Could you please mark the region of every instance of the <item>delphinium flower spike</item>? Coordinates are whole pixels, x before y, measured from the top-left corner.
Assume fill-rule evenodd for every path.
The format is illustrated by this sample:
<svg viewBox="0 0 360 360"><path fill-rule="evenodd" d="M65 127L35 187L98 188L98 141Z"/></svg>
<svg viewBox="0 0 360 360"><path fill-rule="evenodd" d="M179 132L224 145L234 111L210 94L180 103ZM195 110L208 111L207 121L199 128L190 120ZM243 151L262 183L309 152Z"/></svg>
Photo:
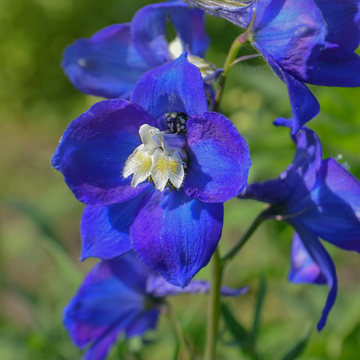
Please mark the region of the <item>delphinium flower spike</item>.
<svg viewBox="0 0 360 360"><path fill-rule="evenodd" d="M335 302L337 290L337 280L334 263L328 253L317 237L319 237L343 249L360 252L360 182L341 165L332 158L322 159L322 150L320 142L314 131L305 127L293 137L297 149L295 157L292 163L278 179L248 185L245 191L238 197L253 199L271 204L266 213L270 218L284 221L291 225L295 230L292 248L292 268L289 278L293 282L327 283L331 289L318 327L319 331L324 327L329 312ZM293 122L283 119L277 119L275 124L291 127Z"/></svg>
<svg viewBox="0 0 360 360"><path fill-rule="evenodd" d="M203 0L184 0L189 4L199 7L207 11L212 15L223 17L241 27L247 28L256 10L255 20L250 33L249 39L252 44L264 57L274 72L287 85L292 113L292 121L293 133L297 132L304 124L319 114L320 107L317 100L305 83L324 86L351 87L360 87L360 58L355 52L360 40L360 0L341 1L325 0L253 0L249 1Z"/></svg>
<svg viewBox="0 0 360 360"><path fill-rule="evenodd" d="M198 9L190 9L182 0L177 0L145 6L136 13L131 23L111 25L101 30L88 39L79 39L65 49L61 66L74 86L79 90L87 94L101 96L107 98L128 98L136 83L143 74L153 68L162 65L179 57L183 52L187 50L189 61L199 67L205 80L211 82L220 74L221 70L203 59L209 44L209 38L205 32L203 19L204 15L203 11ZM176 37L169 44L166 38L167 24L167 18L171 21L176 31Z"/></svg>
<svg viewBox="0 0 360 360"><path fill-rule="evenodd" d="M142 335L148 330L155 328L160 314L166 311L165 297L188 293L192 294L207 293L210 287L207 281L194 280L184 289L171 285L160 277L153 274L142 262L138 260L132 251L123 256L96 264L87 276L74 297L64 310L63 321L75 345L86 350L84 360L101 360L106 359L109 349L123 333L127 339L136 336ZM237 296L245 293L248 287L233 289L222 287L222 296Z"/></svg>
<svg viewBox="0 0 360 360"><path fill-rule="evenodd" d="M81 258L94 257L109 259L119 256L133 249L145 264L173 284L184 287L198 271L208 263L220 240L223 222L223 202L235 197L245 188L251 163L247 144L230 120L218 113L207 111L207 99L201 74L198 68L189 63L185 54L176 60L156 68L143 75L135 87L130 101L118 99L99 102L71 123L65 132L52 159L53 166L63 174L68 185L78 199L86 204L82 218L81 231L83 245Z"/></svg>

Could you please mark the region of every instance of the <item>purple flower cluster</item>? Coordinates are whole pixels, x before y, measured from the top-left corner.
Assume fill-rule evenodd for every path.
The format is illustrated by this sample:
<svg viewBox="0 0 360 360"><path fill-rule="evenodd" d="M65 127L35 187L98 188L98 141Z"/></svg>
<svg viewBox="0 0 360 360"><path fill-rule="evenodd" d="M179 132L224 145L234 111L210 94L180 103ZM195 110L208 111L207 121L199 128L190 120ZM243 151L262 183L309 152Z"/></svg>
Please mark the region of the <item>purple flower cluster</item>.
<svg viewBox="0 0 360 360"><path fill-rule="evenodd" d="M143 75L133 90L130 101L119 99L99 102L70 124L63 136L52 160L53 167L62 172L68 185L78 199L86 204L81 223L82 247L82 258L95 257L105 260L120 256L133 249L144 263L173 284L184 287L198 271L208 263L220 240L223 222L223 203L239 194L245 188L250 164L249 150L244 140L230 121L221 114L207 111L207 100L202 77L198 68L189 63L185 54L176 60L156 68ZM185 134L170 133L166 115L170 112L181 113L188 117ZM182 178L179 184L171 177L173 169ZM128 177L128 168L133 178Z"/></svg>
<svg viewBox="0 0 360 360"><path fill-rule="evenodd" d="M305 283L328 284L330 291L318 328L320 331L324 326L329 312L335 302L337 291L337 278L333 261L317 237L319 237L345 250L360 251L360 182L341 165L332 158L322 160L322 150L320 142L315 132L305 127L301 131L292 136L297 148L293 162L278 179L248 185L246 190L238 197L252 199L272 204L267 213L290 224L295 230L291 251L291 271L289 275L289 280L295 283ZM291 127L291 121L279 118L274 125Z"/></svg>
<svg viewBox="0 0 360 360"><path fill-rule="evenodd" d="M138 296L111 287L113 282L138 281L132 273L131 267L147 268L147 273L159 274L170 283L167 288L159 278L163 291L161 296L183 292L198 292L199 288L191 279L201 268L207 265L221 237L223 222L223 203L244 191L251 162L247 144L231 122L221 114L210 111L208 83L220 73L201 58L207 48L208 40L203 28L203 11L191 10L182 1L147 6L137 13L131 24L109 26L88 40L80 39L65 50L63 67L74 85L84 92L111 98L126 97L131 100L117 99L99 102L71 123L65 132L52 159L52 166L63 173L66 182L78 200L86 204L81 221L82 258L95 257L105 261L93 270L65 312L65 323L77 345L83 347L92 344L86 359L102 359L119 332L125 331L127 336L143 332L156 323L159 310L144 311L143 296L153 296L154 289L149 292L143 286ZM170 52L171 48L164 38L166 16L171 19L180 39L174 46L181 46L180 56L173 61ZM115 279L114 271L125 262L129 251L134 251L140 260ZM109 311L119 314L117 323L110 323ZM104 288L98 300L96 286ZM107 305L123 298L127 299L113 306ZM208 284L202 283L202 293L208 290Z"/></svg>
<svg viewBox="0 0 360 360"><path fill-rule="evenodd" d="M62 173L67 184L77 199L86 205L81 220L82 260L92 256L101 260L89 274L64 312L64 323L76 345L87 350L85 360L103 360L120 333L128 337L141 334L155 327L160 312L166 307L164 297L184 293L206 293L209 289L209 283L191 279L209 262L219 243L223 226L223 203L235 197L270 203L266 215L290 224L295 230L291 251L290 282L326 284L331 288L318 328L322 329L336 298L337 280L334 263L318 238L323 239L343 249L360 251L360 182L332 158L323 160L320 141L314 131L302 126L320 113L319 103L305 84L352 87L360 85L360 57L354 52L360 41L360 0L252 0L248 1L196 0L176 0L146 6L137 12L131 23L112 25L100 31L89 39L79 39L65 50L62 66L70 80L79 91L109 99L99 102L70 123L63 135L52 159L52 166ZM297 150L293 162L278 179L246 185L251 162L248 145L230 120L213 109L214 92L211 85L223 72L203 58L210 42L204 30L204 10L215 16L223 17L248 30L248 39L263 56L277 76L287 85L293 117L289 120L278 118L274 124L290 127ZM168 43L166 32L168 19L176 30L176 38ZM232 290L222 287L222 295L233 296L243 294L247 289ZM190 8L185 2L202 9Z"/></svg>
<svg viewBox="0 0 360 360"><path fill-rule="evenodd" d="M142 262L138 260L133 252L126 253L126 255L98 263L89 273L80 287L77 293L64 310L64 323L74 343L81 349L87 349L84 360L100 360L105 359L110 348L120 334L124 334L126 338L141 335L150 329L154 329L162 311L166 312L165 296L174 296L185 293L195 294L208 293L210 285L204 281L194 280L184 289L170 284L160 277L153 274ZM222 287L221 291L223 296L237 296L246 292L248 288L232 289Z"/></svg>
<svg viewBox="0 0 360 360"><path fill-rule="evenodd" d="M190 9L182 0L176 0L147 6L139 10L134 17L131 23L111 25L101 30L89 39L80 39L66 49L63 57L62 66L66 74L72 83L78 90L88 94L110 98L129 97L137 82L144 73L156 67L172 61L185 51L190 55L190 59L195 63L201 63L205 80L210 80L219 73L211 64L203 60L209 44L209 38L205 32L203 18L205 13L198 9ZM170 45L166 39L167 19L169 19L176 30L177 37Z"/></svg>
<svg viewBox="0 0 360 360"><path fill-rule="evenodd" d="M360 40L360 0L258 0L225 2L213 0L184 0L192 5L200 7L215 16L223 17L241 27L247 28L254 17L254 22L252 26L250 40L252 44L263 56L274 72L287 85L293 118L292 128L294 134L307 122L317 116L320 110L320 105L312 93L304 83L323 86L350 87L360 87L360 57L355 52Z"/></svg>

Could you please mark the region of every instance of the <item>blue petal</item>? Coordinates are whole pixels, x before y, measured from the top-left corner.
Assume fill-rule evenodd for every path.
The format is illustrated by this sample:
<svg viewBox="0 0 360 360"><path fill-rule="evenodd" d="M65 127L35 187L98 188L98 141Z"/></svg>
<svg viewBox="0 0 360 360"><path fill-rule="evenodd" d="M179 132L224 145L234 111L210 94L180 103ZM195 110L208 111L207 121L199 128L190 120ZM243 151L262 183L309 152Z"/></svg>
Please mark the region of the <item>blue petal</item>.
<svg viewBox="0 0 360 360"><path fill-rule="evenodd" d="M253 40L254 44L267 59L267 56L263 53L269 54L274 61L279 64L282 69L292 76L300 80L307 78L310 74L316 70L319 53L325 44L325 36L327 32L326 25L319 9L312 0L259 0L256 7L257 11L253 28Z"/></svg>
<svg viewBox="0 0 360 360"><path fill-rule="evenodd" d="M117 278L125 285L130 289L140 294L146 294L146 289L148 277L152 274L145 264L138 259L135 253L131 251L122 256L113 259L108 261L113 276Z"/></svg>
<svg viewBox="0 0 360 360"><path fill-rule="evenodd" d="M179 1L174 1L169 12L169 17L176 30L178 35L181 40L185 50L192 54L202 58L204 58L210 42L210 37L205 33L204 12L198 9L191 9L181 0ZM166 4L170 5L171 3Z"/></svg>
<svg viewBox="0 0 360 360"><path fill-rule="evenodd" d="M217 203L224 202L238 195L246 186L249 169L251 165L250 155L248 147L244 139L238 132L235 126L224 116L218 113L212 112L207 112L195 116L189 119L187 123L187 152L189 159L186 176L184 183L184 188L187 195L205 202L212 202Z"/></svg>
<svg viewBox="0 0 360 360"><path fill-rule="evenodd" d="M224 297L230 297L242 295L248 292L249 288L248 286L243 287L241 288L235 289L224 286L222 286L221 289L221 295Z"/></svg>
<svg viewBox="0 0 360 360"><path fill-rule="evenodd" d="M297 232L299 237L307 252L319 268L326 279L326 281L330 289L326 303L322 313L322 316L317 326L319 332L325 325L329 313L335 302L337 294L337 279L335 267L331 258L323 246L315 235L303 225L300 221L296 220L291 222L291 223Z"/></svg>
<svg viewBox="0 0 360 360"><path fill-rule="evenodd" d="M154 120L140 107L125 100L108 100L97 103L86 112L72 122L66 130L52 159L52 166L63 174L66 182L78 200L91 205L106 205L127 200L142 192L147 185L141 184L135 188L130 187L130 179L123 179L122 170L127 159L141 142L138 131L142 124L148 124L154 126Z"/></svg>
<svg viewBox="0 0 360 360"><path fill-rule="evenodd" d="M317 176L322 162L322 149L320 141L315 132L305 127L296 134L292 136L296 146L296 153L292 163L289 167L290 171L295 171L298 177L298 182L294 185L293 192L287 200L287 205L290 207L308 194L314 186L317 180Z"/></svg>
<svg viewBox="0 0 360 360"><path fill-rule="evenodd" d="M239 198L246 199L252 199L273 204L285 202L291 214L302 212L312 204L302 205L302 208L298 207L294 208L297 204L307 196L316 183L318 172L321 166L322 158L322 149L321 144L315 132L305 127L292 137L296 145L296 153L292 163L277 179L268 181L261 183L254 183L247 186L245 192L240 195ZM277 126L284 126L291 127L291 122L283 118L279 118L273 123Z"/></svg>
<svg viewBox="0 0 360 360"><path fill-rule="evenodd" d="M319 174L316 185L309 196L296 206L297 208L304 207L304 203L312 205L309 210L299 216L299 219L317 235L341 248L348 250L354 250L360 252L360 182L351 174L330 157L329 159L323 161Z"/></svg>
<svg viewBox="0 0 360 360"><path fill-rule="evenodd" d="M320 106L316 98L306 86L301 82L297 80L283 69L271 56L262 49L258 47L259 51L263 54L269 64L277 76L287 85L290 102L293 118L293 129L292 133L294 134L307 122L317 116L320 110Z"/></svg>
<svg viewBox="0 0 360 360"><path fill-rule="evenodd" d="M132 90L140 76L151 68L137 52L132 44L130 37L130 24L124 24L120 25L116 24L107 27L98 32L87 40L83 38L78 40L66 48L63 56L62 67L72 83L78 90L87 94L95 95L110 98L118 98L128 93Z"/></svg>
<svg viewBox="0 0 360 360"><path fill-rule="evenodd" d="M262 202L271 204L275 204L283 202L289 196L291 191L293 188L293 184L297 182L297 176L294 182L293 172L284 172L280 178L259 183L255 182L246 186L245 190L237 197L243 199L250 199Z"/></svg>
<svg viewBox="0 0 360 360"><path fill-rule="evenodd" d="M273 125L278 126L282 126L287 127L291 129L293 128L293 119L291 118L289 119L281 117L274 120Z"/></svg>
<svg viewBox="0 0 360 360"><path fill-rule="evenodd" d="M255 0L250 1L246 0L242 1L235 0L228 3L224 2L204 0L200 2L197 0L183 0L187 3L194 7L197 7L204 10L209 14L216 17L220 17L224 18L233 23L241 27L246 28L249 26L252 17L256 2Z"/></svg>
<svg viewBox="0 0 360 360"><path fill-rule="evenodd" d="M358 54L354 54L345 60L341 60L335 63L331 62L327 63L319 61L318 68L311 77L307 79L308 83L317 85L326 86L349 87L356 87L360 86L360 58Z"/></svg>
<svg viewBox="0 0 360 360"><path fill-rule="evenodd" d="M163 3L149 5L139 10L134 17L131 24L132 38L135 45L138 51L147 62L153 67L159 66L172 60L168 47L169 45L166 38L166 25L167 17L171 21L178 35L182 42L184 49L195 55L202 57L204 56L209 43L209 39L204 30L203 12L197 9L191 9L182 1L171 1Z"/></svg>
<svg viewBox="0 0 360 360"><path fill-rule="evenodd" d="M115 326L112 328L102 336L96 341L94 343L86 352L82 360L105 360L107 357L110 348L116 341L119 334L124 328ZM129 319L135 318L133 314Z"/></svg>
<svg viewBox="0 0 360 360"><path fill-rule="evenodd" d="M165 129L167 125L161 124L164 116L169 111L185 113L190 116L207 111L207 100L203 81L199 69L195 66L189 63L185 53L177 59L169 63L156 68L143 75L137 84L132 94L132 101L142 106L154 119L158 119L158 127Z"/></svg>
<svg viewBox="0 0 360 360"><path fill-rule="evenodd" d="M169 283L163 278L159 276L154 276L149 277L147 284L147 293L155 297L160 297L173 296L181 294L190 293L194 294L195 293L199 294L208 293L210 289L210 283L207 281L192 280L189 285L183 288Z"/></svg>
<svg viewBox="0 0 360 360"><path fill-rule="evenodd" d="M145 310L140 314L138 316L126 329L126 338L130 338L134 336L142 335L144 333L148 330L153 329L155 329L160 313L159 310L155 309L148 309L150 310Z"/></svg>
<svg viewBox="0 0 360 360"><path fill-rule="evenodd" d="M82 243L81 261L91 256L104 260L113 258L124 254L132 249L130 238L130 227L135 216L135 213L142 199L141 195L118 204L114 204L110 206L86 206L83 213L80 228Z"/></svg>
<svg viewBox="0 0 360 360"><path fill-rule="evenodd" d="M214 72L210 74L205 76L203 79L205 83L205 87L207 94L211 96L212 101L214 101L215 94L212 86L210 86L213 82L217 81L222 74L224 73L224 69L220 68L217 68ZM212 107L210 106L208 108L210 112L212 109Z"/></svg>
<svg viewBox="0 0 360 360"><path fill-rule="evenodd" d="M147 293L155 297L162 297L171 296L188 293L193 294L199 294L208 293L210 290L210 283L206 281L198 280L192 280L189 285L184 288L177 286L171 284L165 280L161 277L157 276L150 276L147 283ZM248 290L248 287L245 287L237 289L232 289L225 286L221 287L221 292L223 296L236 296L245 294Z"/></svg>
<svg viewBox="0 0 360 360"><path fill-rule="evenodd" d="M135 291L114 274L112 269L116 264L124 261L127 263L136 261L133 253L124 256L124 259L120 258L110 261L103 262L96 265L86 278L75 296L64 310L64 323L76 345L82 348L88 345L92 345L86 356L87 359L96 360L104 359L109 348L115 340L120 331L124 331L126 327L134 321L142 310L144 305L144 287L141 292Z"/></svg>
<svg viewBox="0 0 360 360"><path fill-rule="evenodd" d="M288 277L290 282L297 283L307 283L326 284L326 278L322 273L320 268L317 264L311 257L302 243L299 236L295 231L293 238L291 249L291 267L290 272Z"/></svg>
<svg viewBox="0 0 360 360"><path fill-rule="evenodd" d="M182 189L178 191L172 191L164 194L156 190L144 200L144 206L139 212L131 227L131 235L133 248L143 262L154 271L159 274L172 284L183 287L187 286L194 275L202 268L207 265L221 237L223 218L223 204L209 204L187 197Z"/></svg>
<svg viewBox="0 0 360 360"><path fill-rule="evenodd" d="M359 0L314 0L317 5L320 9L326 22L328 31L326 38L326 46L320 54L320 60L326 62L335 62L351 56L359 45L360 39L360 17Z"/></svg>
<svg viewBox="0 0 360 360"><path fill-rule="evenodd" d="M166 21L167 9L163 6L156 6L157 4L150 5L143 8L138 11L133 18L131 26L132 40L137 50L148 63L152 67L156 67L164 64L172 60L168 47L168 42L165 35L166 27Z"/></svg>
<svg viewBox="0 0 360 360"><path fill-rule="evenodd" d="M305 127L300 131L292 137L296 145L296 153L292 163L295 168L301 169L301 173L308 188L311 189L315 183L316 179L317 172L320 168L322 160L322 149L320 141L316 133L310 129Z"/></svg>

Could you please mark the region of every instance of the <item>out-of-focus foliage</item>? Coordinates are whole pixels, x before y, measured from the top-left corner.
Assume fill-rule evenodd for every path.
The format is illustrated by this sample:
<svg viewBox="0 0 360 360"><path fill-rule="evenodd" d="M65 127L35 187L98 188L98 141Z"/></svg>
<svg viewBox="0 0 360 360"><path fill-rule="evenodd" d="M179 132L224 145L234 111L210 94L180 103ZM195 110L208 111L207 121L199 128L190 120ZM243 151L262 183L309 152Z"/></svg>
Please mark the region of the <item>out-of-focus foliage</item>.
<svg viewBox="0 0 360 360"><path fill-rule="evenodd" d="M68 360L80 358L80 352L71 343L61 323L61 310L72 296L85 273L95 261L79 264L80 243L78 229L82 208L67 188L60 174L50 168L50 158L64 129L70 121L99 99L78 93L67 80L59 65L64 47L80 37L88 37L104 26L130 21L136 10L151 2L147 0L126 0L0 0L0 193L1 199L0 284L0 360ZM273 222L262 226L226 271L224 283L230 286L251 285L250 292L242 298L226 300L238 320L248 329L252 328L259 275L267 277L267 289L257 341L258 351L267 359L281 359L297 344L318 321L328 292L325 287L292 285L286 279L289 263L288 255L292 231L283 224ZM278 116L290 116L290 110L285 87L271 72L260 58L234 66L222 104L224 112L237 126L250 145L253 164L249 181L262 180L277 176L292 159L294 149L287 129L275 128L271 122ZM327 246L335 261L339 278L339 295L326 327L319 335L314 329L301 359L313 360L328 359L354 360L358 357L360 342L360 255L346 252ZM360 89L341 89L312 87L322 107L321 115L308 125L318 132L326 156L342 155L354 175L360 178ZM146 335L147 345L139 339L121 343L112 353L110 359L173 359L175 340L166 317L162 317L158 331ZM175 298L172 302L195 354L202 354L205 335L206 295ZM263 205L249 201L233 200L226 205L225 226L221 248L223 254L240 236ZM221 67L232 41L240 30L224 20L207 17L207 26L213 42L207 58ZM246 358L233 343L231 332L222 324L223 331L219 349L219 359L229 360ZM199 273L198 278L209 278L209 268ZM242 50L243 54L252 52L250 45Z"/></svg>

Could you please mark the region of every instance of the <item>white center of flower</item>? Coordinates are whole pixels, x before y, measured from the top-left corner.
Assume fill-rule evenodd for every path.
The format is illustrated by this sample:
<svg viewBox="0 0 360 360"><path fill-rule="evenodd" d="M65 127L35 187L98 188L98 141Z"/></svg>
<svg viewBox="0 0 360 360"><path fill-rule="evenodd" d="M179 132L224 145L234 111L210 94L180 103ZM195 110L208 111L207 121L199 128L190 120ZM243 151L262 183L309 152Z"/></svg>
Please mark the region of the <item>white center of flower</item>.
<svg viewBox="0 0 360 360"><path fill-rule="evenodd" d="M216 66L210 62L206 61L203 59L194 55L190 54L188 54L187 58L190 63L198 67L200 71L203 78L213 74L216 70ZM169 51L171 55L171 56L174 60L178 58L185 50L182 43L180 38L177 36L174 40L169 43Z"/></svg>
<svg viewBox="0 0 360 360"><path fill-rule="evenodd" d="M140 183L146 180L150 175L155 185L158 190L163 191L168 183L169 180L175 188L179 189L183 181L185 173L183 161L179 152L172 143L164 139L164 133L158 129L146 124L140 127L139 133L143 144L137 147L127 160L123 172L124 179L133 174L131 186L135 187Z"/></svg>

